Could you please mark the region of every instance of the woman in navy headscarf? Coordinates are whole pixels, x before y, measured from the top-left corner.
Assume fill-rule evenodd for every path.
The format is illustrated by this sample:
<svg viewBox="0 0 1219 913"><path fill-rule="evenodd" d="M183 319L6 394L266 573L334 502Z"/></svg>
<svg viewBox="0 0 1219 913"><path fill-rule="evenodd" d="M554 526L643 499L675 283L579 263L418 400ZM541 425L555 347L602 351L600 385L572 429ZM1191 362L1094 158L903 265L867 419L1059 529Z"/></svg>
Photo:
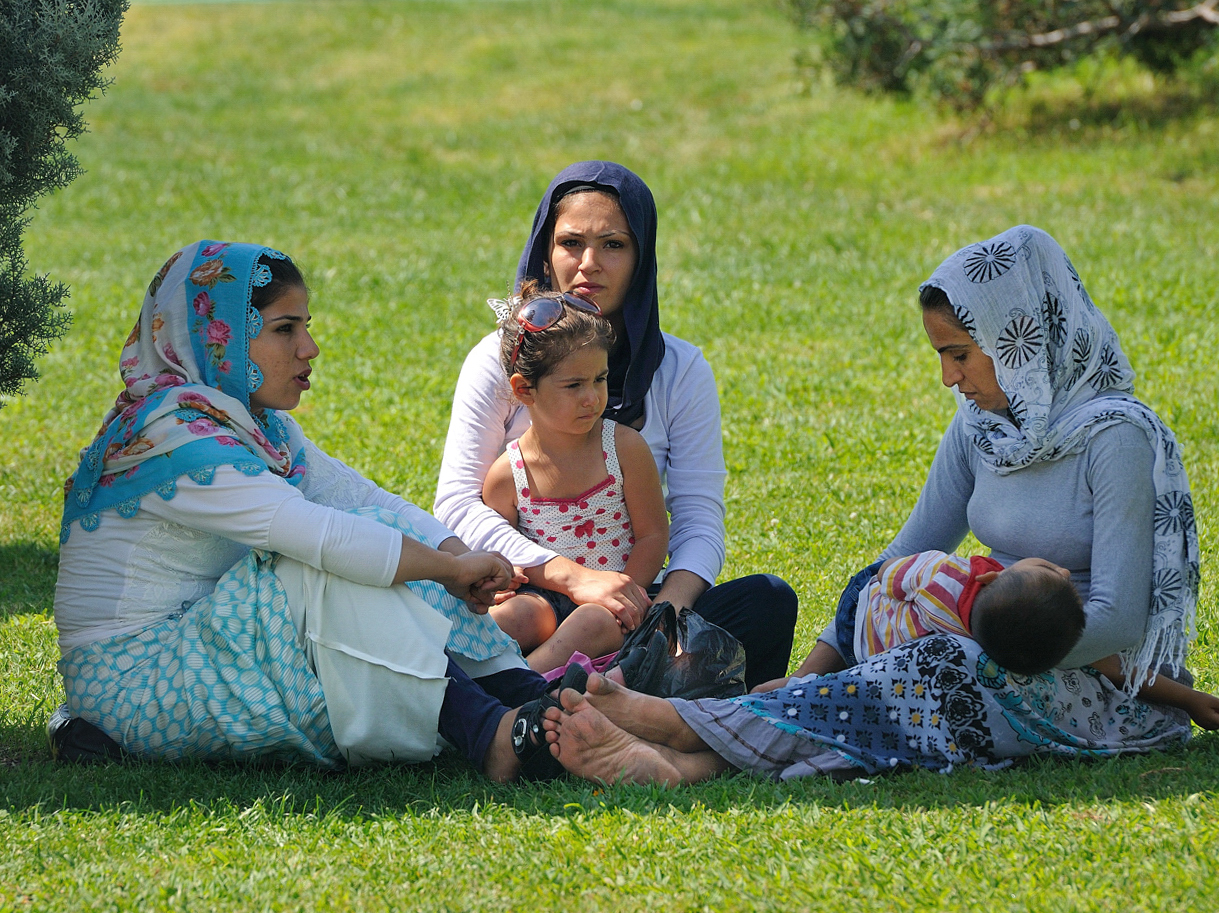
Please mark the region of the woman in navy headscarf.
<svg viewBox="0 0 1219 913"><path fill-rule="evenodd" d="M613 162L593 161L571 164L552 181L540 203L516 273L516 287L529 278L557 291L574 291L593 299L614 326L618 342L610 358L608 418L640 430L652 451L666 489L666 505L671 517L670 556L662 581L650 597L690 608L739 637L747 653L747 684L752 685L786 673L797 611L797 596L785 582L771 575L754 575L714 586L725 557L723 487L726 474L722 453L719 403L713 373L698 348L660 330L655 249L657 218L652 192L636 174ZM457 385L434 508L437 517L475 547L496 550L526 570L532 584L564 593L578 603L594 602L608 607L628 630L636 627L650 602L649 595L623 574L591 570L527 540L481 500L483 481L496 457L529 426L528 412L511 398L498 359L499 331L486 336L467 356Z"/></svg>

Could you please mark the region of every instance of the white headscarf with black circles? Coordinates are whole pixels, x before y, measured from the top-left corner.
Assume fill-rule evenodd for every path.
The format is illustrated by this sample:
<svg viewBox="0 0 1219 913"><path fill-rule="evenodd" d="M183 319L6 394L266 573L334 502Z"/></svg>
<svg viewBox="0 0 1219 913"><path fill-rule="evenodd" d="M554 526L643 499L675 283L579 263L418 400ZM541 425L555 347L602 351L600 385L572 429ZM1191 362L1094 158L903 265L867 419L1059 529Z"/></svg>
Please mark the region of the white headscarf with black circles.
<svg viewBox="0 0 1219 913"><path fill-rule="evenodd" d="M1175 437L1154 412L1132 395L1134 374L1112 327L1093 303L1065 252L1046 232L1030 226L1017 226L991 239L962 248L943 262L923 285L943 289L971 337L994 362L997 380L1009 401L1010 417L984 411L957 393L959 407L984 462L1000 475L1082 451L1094 434L1119 422L1130 422L1144 430L1155 454L1153 482L1155 488L1153 582L1151 603L1143 642L1122 654L1122 670L1131 686L1166 664L1175 672L1183 668L1188 641L1192 638L1199 580L1199 550L1189 485Z"/></svg>

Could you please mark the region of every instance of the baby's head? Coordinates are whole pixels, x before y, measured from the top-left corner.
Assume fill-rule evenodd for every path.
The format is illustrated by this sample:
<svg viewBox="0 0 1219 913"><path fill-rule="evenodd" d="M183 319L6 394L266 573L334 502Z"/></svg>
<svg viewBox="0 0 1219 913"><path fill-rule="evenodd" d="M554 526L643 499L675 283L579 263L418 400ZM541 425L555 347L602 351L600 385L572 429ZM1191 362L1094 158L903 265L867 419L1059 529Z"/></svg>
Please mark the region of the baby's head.
<svg viewBox="0 0 1219 913"><path fill-rule="evenodd" d="M612 326L591 301L570 293L564 294L540 290L537 281L527 280L519 291L519 301L509 317L501 322L501 366L509 380L518 373L530 387L555 370L559 363L576 351L592 346L610 352L615 336ZM556 302L558 315L551 323L547 319L556 312L556 305L548 302Z"/></svg>
<svg viewBox="0 0 1219 913"><path fill-rule="evenodd" d="M973 637L992 659L1009 671L1024 675L1035 675L1053 668L1066 657L1082 635L1086 622L1081 600L1066 570L1040 558L1028 558L1014 563L987 580L987 574L980 578L984 583L975 600L970 621Z"/></svg>

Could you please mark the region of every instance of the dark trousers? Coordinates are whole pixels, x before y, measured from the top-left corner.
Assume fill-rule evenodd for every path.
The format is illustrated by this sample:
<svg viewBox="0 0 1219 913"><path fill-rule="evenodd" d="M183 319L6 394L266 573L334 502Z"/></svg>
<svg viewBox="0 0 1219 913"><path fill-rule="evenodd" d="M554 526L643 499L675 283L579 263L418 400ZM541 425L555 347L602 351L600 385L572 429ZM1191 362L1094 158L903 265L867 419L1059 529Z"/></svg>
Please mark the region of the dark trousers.
<svg viewBox="0 0 1219 913"><path fill-rule="evenodd" d="M798 597L792 588L778 576L767 574L756 574L733 580L711 587L696 602L692 608L705 619L733 634L742 644L746 653L746 684L748 688L765 681L786 675L792 647L798 608Z"/></svg>
<svg viewBox="0 0 1219 913"><path fill-rule="evenodd" d="M503 716L506 712L542 695L548 684L541 674L527 668L513 668L475 679L466 674L450 657L446 674L449 680L441 707L438 723L439 734L459 751L472 764L481 771L485 756Z"/></svg>
<svg viewBox="0 0 1219 913"><path fill-rule="evenodd" d="M883 562L878 560L857 572L851 579L840 596L835 617L835 625L837 637L837 649L848 667L856 665L859 661L854 652L854 637L859 598L861 594L878 572Z"/></svg>

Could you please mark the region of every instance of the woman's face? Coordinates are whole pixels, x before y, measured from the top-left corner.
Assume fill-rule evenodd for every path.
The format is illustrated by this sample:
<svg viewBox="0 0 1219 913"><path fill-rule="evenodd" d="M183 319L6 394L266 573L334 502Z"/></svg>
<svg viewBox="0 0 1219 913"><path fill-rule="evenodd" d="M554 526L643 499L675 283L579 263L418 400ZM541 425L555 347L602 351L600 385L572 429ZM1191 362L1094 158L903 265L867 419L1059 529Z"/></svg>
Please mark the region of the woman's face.
<svg viewBox="0 0 1219 913"><path fill-rule="evenodd" d="M960 393L984 411L999 412L1009 407L1008 399L998 384L992 359L984 353L968 333L953 321L940 309L923 310L923 324L929 340L940 356L942 383L949 388L956 387Z"/></svg>
<svg viewBox="0 0 1219 913"><path fill-rule="evenodd" d="M559 202L548 265L552 287L559 291L576 291L595 301L605 316L612 317L620 312L638 260L637 248L626 218L617 200L608 194L590 191L572 195Z"/></svg>
<svg viewBox="0 0 1219 913"><path fill-rule="evenodd" d="M310 389L311 360L320 352L309 331L308 293L304 288L292 287L261 311L263 326L259 335L249 343L249 359L263 372L263 384L250 395L250 406L255 409L274 409L288 411L296 408L304 391Z"/></svg>

